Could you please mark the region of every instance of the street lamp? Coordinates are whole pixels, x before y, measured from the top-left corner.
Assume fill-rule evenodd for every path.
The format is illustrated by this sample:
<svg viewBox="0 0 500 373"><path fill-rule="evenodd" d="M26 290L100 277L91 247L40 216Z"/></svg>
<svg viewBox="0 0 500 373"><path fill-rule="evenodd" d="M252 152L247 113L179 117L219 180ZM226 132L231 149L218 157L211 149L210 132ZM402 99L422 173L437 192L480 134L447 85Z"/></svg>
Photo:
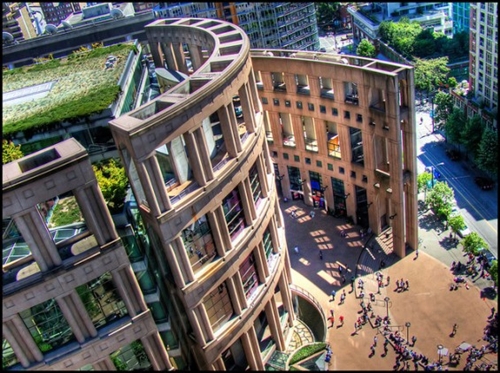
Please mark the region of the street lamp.
<svg viewBox="0 0 500 373"><path fill-rule="evenodd" d="M431 110L432 128L432 132L430 133L434 133L434 127L435 123L434 116L435 118L434 107L434 93L431 97Z"/></svg>
<svg viewBox="0 0 500 373"><path fill-rule="evenodd" d="M441 166L444 165L444 162L441 162L435 165L432 165L427 168L428 169L430 170L432 179L431 180L431 189L434 185L434 175L437 166ZM439 178L440 174L438 171L439 176L438 174L437 178Z"/></svg>
<svg viewBox="0 0 500 373"><path fill-rule="evenodd" d="M409 346L409 331L411 324L410 322L406 322L405 325L407 329L407 343Z"/></svg>
<svg viewBox="0 0 500 373"><path fill-rule="evenodd" d="M388 307L390 299L389 297L385 297L384 300L386 304L386 314L388 320Z"/></svg>

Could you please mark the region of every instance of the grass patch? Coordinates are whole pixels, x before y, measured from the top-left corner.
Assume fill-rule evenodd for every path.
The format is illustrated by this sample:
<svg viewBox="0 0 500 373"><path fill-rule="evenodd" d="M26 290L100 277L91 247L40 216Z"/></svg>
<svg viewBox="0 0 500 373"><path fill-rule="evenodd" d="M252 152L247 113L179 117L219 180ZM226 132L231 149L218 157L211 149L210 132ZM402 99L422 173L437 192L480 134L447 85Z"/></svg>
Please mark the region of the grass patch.
<svg viewBox="0 0 500 373"><path fill-rule="evenodd" d="M55 207L50 221L49 228L52 228L67 225L78 222L84 222L83 216L81 212L74 196L70 196L59 200L59 201Z"/></svg>
<svg viewBox="0 0 500 373"><path fill-rule="evenodd" d="M318 343L311 344L303 347L298 350L291 358L289 362L290 366L302 360L307 358L316 353L326 348L326 343L324 342L316 342Z"/></svg>

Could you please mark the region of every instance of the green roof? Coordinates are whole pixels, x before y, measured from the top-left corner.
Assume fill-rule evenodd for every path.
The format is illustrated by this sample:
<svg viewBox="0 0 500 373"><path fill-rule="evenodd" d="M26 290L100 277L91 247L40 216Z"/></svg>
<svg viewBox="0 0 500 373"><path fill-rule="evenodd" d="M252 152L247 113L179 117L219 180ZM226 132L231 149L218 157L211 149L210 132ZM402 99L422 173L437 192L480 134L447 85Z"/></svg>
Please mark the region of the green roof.
<svg viewBox="0 0 500 373"><path fill-rule="evenodd" d="M124 70L130 51L135 49L133 42L126 44L119 44L107 47L100 47L90 50L83 48L62 59L51 59L38 64L2 72L3 109L2 114L2 135L14 134L19 131L28 132L37 129L45 129L63 122L75 122L92 114L100 113L116 100L120 90L118 82ZM109 56L117 57L111 61L107 61Z"/></svg>

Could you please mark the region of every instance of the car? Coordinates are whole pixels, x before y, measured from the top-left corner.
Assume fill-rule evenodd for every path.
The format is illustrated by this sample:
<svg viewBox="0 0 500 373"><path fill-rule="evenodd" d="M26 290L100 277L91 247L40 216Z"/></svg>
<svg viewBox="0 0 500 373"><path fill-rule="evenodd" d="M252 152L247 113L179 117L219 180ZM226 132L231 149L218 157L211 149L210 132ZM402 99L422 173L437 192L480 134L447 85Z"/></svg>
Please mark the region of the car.
<svg viewBox="0 0 500 373"><path fill-rule="evenodd" d="M449 149L445 151L446 154L452 161L456 161L460 160L460 153L458 151L454 150L449 150Z"/></svg>
<svg viewBox="0 0 500 373"><path fill-rule="evenodd" d="M465 227L457 232L458 235L462 238L466 237L467 235L471 233L471 232L467 225L465 225Z"/></svg>
<svg viewBox="0 0 500 373"><path fill-rule="evenodd" d="M477 255L481 256L487 260L488 266L491 266L493 262L494 261L498 259L491 253L491 251L484 248L480 248L479 250L479 254Z"/></svg>
<svg viewBox="0 0 500 373"><path fill-rule="evenodd" d="M493 180L489 178L485 177L475 177L474 181L481 189L486 190L490 190L493 188L494 184Z"/></svg>

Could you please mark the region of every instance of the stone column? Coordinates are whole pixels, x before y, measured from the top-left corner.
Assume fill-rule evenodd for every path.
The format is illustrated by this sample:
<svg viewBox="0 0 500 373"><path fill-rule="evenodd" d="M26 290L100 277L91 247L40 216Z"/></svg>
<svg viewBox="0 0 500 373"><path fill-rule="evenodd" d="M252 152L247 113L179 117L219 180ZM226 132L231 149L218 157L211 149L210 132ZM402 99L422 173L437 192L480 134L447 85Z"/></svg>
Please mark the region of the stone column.
<svg viewBox="0 0 500 373"><path fill-rule="evenodd" d="M147 336L140 339L142 343L154 370L158 371L169 370L173 370L173 367L170 362L169 357L167 353L164 345L158 332L157 331Z"/></svg>
<svg viewBox="0 0 500 373"><path fill-rule="evenodd" d="M194 310L195 314L197 314L198 318L201 322L202 327L203 325L203 330L206 337L207 342L214 340L215 338L211 323L207 314L205 307L203 303L200 303Z"/></svg>
<svg viewBox="0 0 500 373"><path fill-rule="evenodd" d="M53 267L60 265L62 261L55 244L43 218L36 207L33 207L28 210L13 216L14 221L20 233L25 241L28 245L33 256L39 267L43 273Z"/></svg>
<svg viewBox="0 0 500 373"><path fill-rule="evenodd" d="M170 268L176 284L178 288L183 288L186 284L188 282L184 277L182 270L177 261L175 253L171 243L162 242L163 250L168 260Z"/></svg>
<svg viewBox="0 0 500 373"><path fill-rule="evenodd" d="M196 143L199 154L200 164L201 167L204 172L205 178L207 180L213 180L215 176L213 170L208 148L205 135L203 131L203 127L198 127L193 133Z"/></svg>
<svg viewBox="0 0 500 373"><path fill-rule="evenodd" d="M261 371L265 370L261 352L260 349L259 343L256 332L255 331L255 327L252 325L248 331L247 333L255 355L255 359L257 366L257 370Z"/></svg>
<svg viewBox="0 0 500 373"><path fill-rule="evenodd" d="M238 91L245 121L245 127L249 133L254 133L256 128L255 119L255 111L253 107L253 104L251 100L251 95L246 84L243 84Z"/></svg>
<svg viewBox="0 0 500 373"><path fill-rule="evenodd" d="M247 299L244 291L242 278L240 272L236 271L233 277L233 279L235 287L234 287L241 306L244 309L249 307Z"/></svg>
<svg viewBox="0 0 500 373"><path fill-rule="evenodd" d="M93 364L93 366L94 370L101 371L117 371L116 367L113 363L109 355L107 357Z"/></svg>
<svg viewBox="0 0 500 373"><path fill-rule="evenodd" d="M224 142L226 149L228 153L231 158L235 158L239 155L237 154L242 151L242 147L241 142L238 135L237 126L235 115L232 103L227 106L225 105L220 108L217 112L220 122L221 129L224 137ZM233 112L229 113L231 109Z"/></svg>
<svg viewBox="0 0 500 373"><path fill-rule="evenodd" d="M256 207L254 202L251 184L249 179L250 175L246 178L245 178L239 186L241 185L240 189L244 191L240 194L242 198L242 203L245 199L244 207L244 211L248 213L244 216L248 216L248 221L253 222L257 217Z"/></svg>
<svg viewBox="0 0 500 373"><path fill-rule="evenodd" d="M225 281L231 301L234 310L236 315L241 315L242 313L242 307L239 299L238 292L235 286L233 277L228 277Z"/></svg>
<svg viewBox="0 0 500 373"><path fill-rule="evenodd" d="M191 282L195 281L195 276L191 266L191 264L187 255L182 238L179 236L172 241L172 246L176 245L176 250L174 250L174 254L178 260L182 268L182 272L185 276L187 281Z"/></svg>
<svg viewBox="0 0 500 373"><path fill-rule="evenodd" d="M252 98L254 105L254 110L261 111L260 106L260 101L257 90L255 75L253 68L252 69L250 73L249 72L248 81L249 91L252 97Z"/></svg>
<svg viewBox="0 0 500 373"><path fill-rule="evenodd" d="M256 251L262 262L261 267L263 278L262 276L263 279L267 278L270 274L268 266L267 259L264 246L262 242L258 242L260 243L257 246ZM265 282L264 279L263 282Z"/></svg>
<svg viewBox="0 0 500 373"><path fill-rule="evenodd" d="M72 291L69 295L68 299L70 298L73 306L72 311L76 318L79 320L80 326L85 336L96 337L98 333L89 315L86 310L84 305L81 299L76 291Z"/></svg>
<svg viewBox="0 0 500 373"><path fill-rule="evenodd" d="M98 186L96 179L90 184L86 184L85 186L74 189L73 192L89 229L94 235L99 245L102 246L118 238L118 235L114 227L113 221L106 206L106 203L101 191Z"/></svg>
<svg viewBox="0 0 500 373"><path fill-rule="evenodd" d="M78 321L74 315L73 315L72 311L69 306L66 302L66 295L60 296L55 298L62 312L64 317L67 321L72 331L75 336L77 341L81 344L85 342L85 336L78 323Z"/></svg>
<svg viewBox="0 0 500 373"><path fill-rule="evenodd" d="M218 357L212 364L212 369L215 371L226 371L226 367L222 358L220 357Z"/></svg>
<svg viewBox="0 0 500 373"><path fill-rule="evenodd" d="M180 43L174 42L173 44L172 42L172 47L174 54L176 62L177 62L178 70L187 75L189 74L185 59L183 47L182 43Z"/></svg>
<svg viewBox="0 0 500 373"><path fill-rule="evenodd" d="M283 300L283 304L285 309L289 314L290 315L289 320L290 327L294 318L294 309L293 304L291 298L291 294L289 286L285 279L284 275L282 274L279 279L279 290L281 294L281 296Z"/></svg>
<svg viewBox="0 0 500 373"><path fill-rule="evenodd" d="M187 315L197 342L200 347L204 346L206 343L199 321L196 314L193 309L185 310Z"/></svg>
<svg viewBox="0 0 500 373"><path fill-rule="evenodd" d="M252 343L248 334L249 333L244 333L240 336L245 356L246 358L251 370L254 371L262 370L264 369L259 369L259 366L256 360L256 356L255 355L252 347Z"/></svg>
<svg viewBox="0 0 500 373"><path fill-rule="evenodd" d="M201 47L197 45L193 44L189 44L188 47L189 52L193 68L194 72L195 71L200 68L203 63Z"/></svg>
<svg viewBox="0 0 500 373"><path fill-rule="evenodd" d="M263 159L262 154L260 155L259 155L256 162L261 188L262 196L263 198L267 198L269 195L270 189L269 187L267 174L265 166Z"/></svg>
<svg viewBox="0 0 500 373"><path fill-rule="evenodd" d="M166 188L158 161L155 156L151 156L143 162L144 167L147 174L151 183L153 190L154 197L158 204L159 212L162 213L172 209L170 199L167 194Z"/></svg>
<svg viewBox="0 0 500 373"><path fill-rule="evenodd" d="M219 205L214 212L209 211L206 215L209 222L217 253L221 257L225 257L226 251L230 250L232 246L230 240L228 242L228 234L227 227L224 220L222 226L219 222L218 214L220 215L219 211L221 208Z"/></svg>
<svg viewBox="0 0 500 373"><path fill-rule="evenodd" d="M165 62L166 60L167 68L170 70L174 70L178 71L179 70L172 50L172 46L171 42L162 42L161 45L162 53L163 51Z"/></svg>
<svg viewBox="0 0 500 373"><path fill-rule="evenodd" d="M284 335L281 329L281 325L279 315L277 310L277 306L274 295L266 305L265 310L266 314L271 331L271 333L279 351L286 351L286 344L285 340Z"/></svg>
<svg viewBox="0 0 500 373"><path fill-rule="evenodd" d="M19 314L15 314L11 319L4 321L2 327L3 337L7 339L20 363L24 368L28 368L33 363L43 361L43 355L34 341L31 335L22 321Z"/></svg>
<svg viewBox="0 0 500 373"><path fill-rule="evenodd" d="M196 145L194 137L194 133L190 132L184 133L184 138L186 146L190 161L190 165L192 169L194 178L198 184L202 187L207 184L207 180L205 176L202 164L200 153Z"/></svg>

